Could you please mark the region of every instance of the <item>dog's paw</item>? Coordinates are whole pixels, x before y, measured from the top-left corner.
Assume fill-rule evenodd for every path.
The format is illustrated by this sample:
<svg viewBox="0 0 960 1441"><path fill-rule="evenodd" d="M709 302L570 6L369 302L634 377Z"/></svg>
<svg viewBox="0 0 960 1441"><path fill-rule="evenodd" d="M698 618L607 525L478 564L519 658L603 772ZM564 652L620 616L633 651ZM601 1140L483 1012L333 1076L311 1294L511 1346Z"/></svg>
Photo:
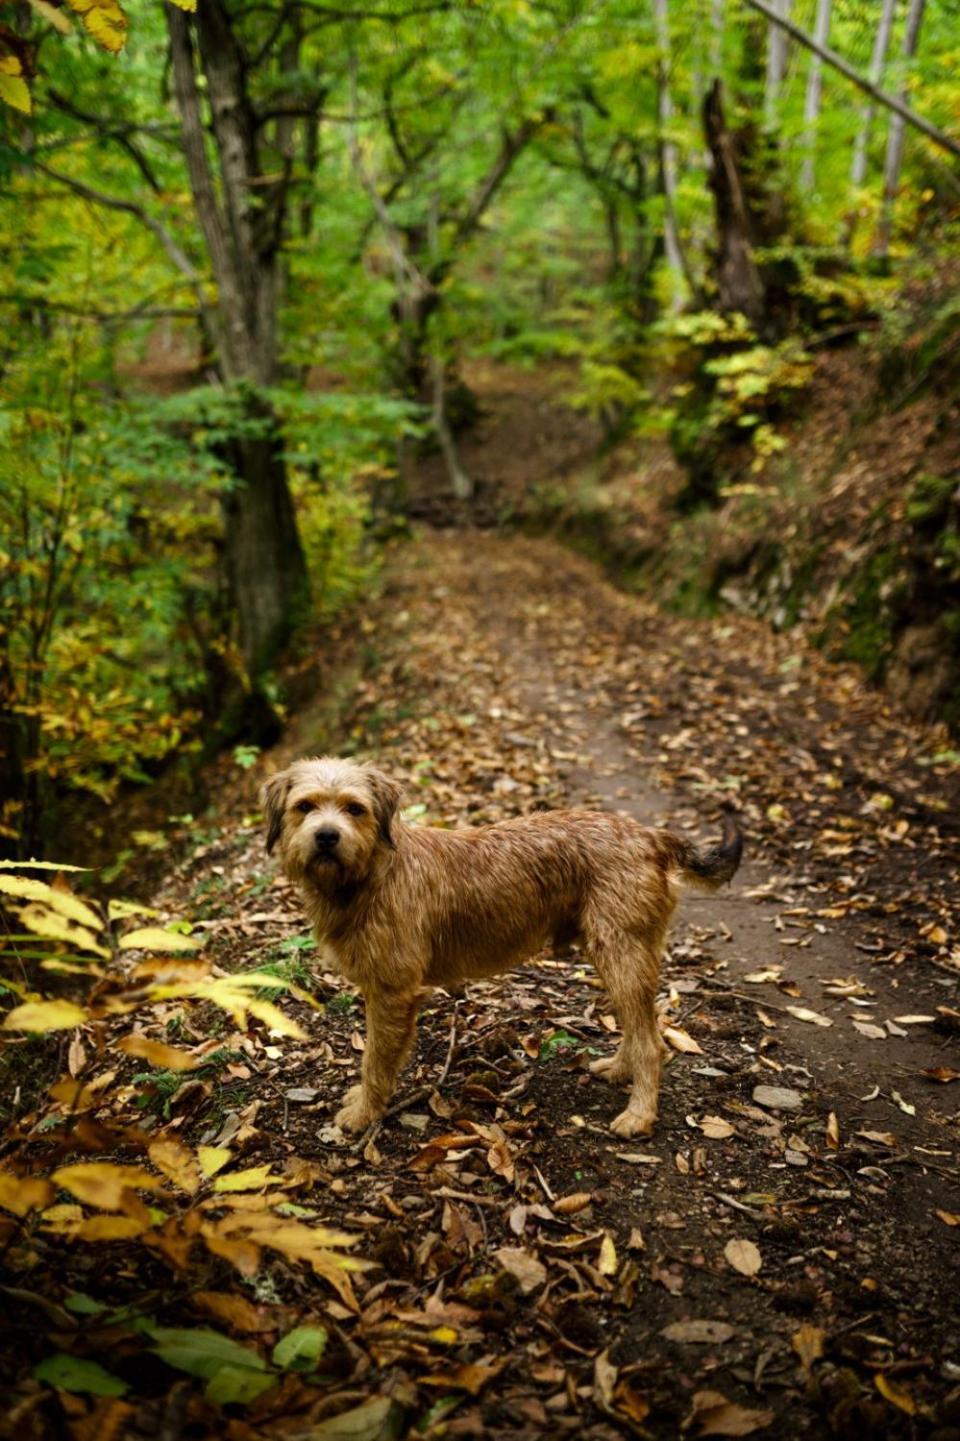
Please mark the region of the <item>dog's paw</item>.
<svg viewBox="0 0 960 1441"><path fill-rule="evenodd" d="M364 1099L362 1087L358 1084L345 1092L344 1103L335 1115L335 1123L343 1129L354 1132L364 1131L378 1118L377 1113L370 1108Z"/></svg>
<svg viewBox="0 0 960 1441"><path fill-rule="evenodd" d="M629 1067L616 1055L589 1062L589 1071L595 1075L614 1084L624 1084L629 1082L632 1078Z"/></svg>
<svg viewBox="0 0 960 1441"><path fill-rule="evenodd" d="M628 1108L615 1118L611 1125L611 1130L617 1135L625 1138L652 1135L656 1118L654 1114L635 1111Z"/></svg>

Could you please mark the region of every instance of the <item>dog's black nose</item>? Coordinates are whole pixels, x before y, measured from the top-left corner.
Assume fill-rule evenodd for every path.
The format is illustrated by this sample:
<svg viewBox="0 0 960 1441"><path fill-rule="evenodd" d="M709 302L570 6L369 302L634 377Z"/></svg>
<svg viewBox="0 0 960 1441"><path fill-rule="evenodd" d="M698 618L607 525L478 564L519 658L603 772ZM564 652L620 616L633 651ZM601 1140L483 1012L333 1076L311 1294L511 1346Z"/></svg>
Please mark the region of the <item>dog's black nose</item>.
<svg viewBox="0 0 960 1441"><path fill-rule="evenodd" d="M339 841L340 837L340 832L335 828L324 828L318 830L315 834L315 844L318 850L325 851L329 851L335 848Z"/></svg>

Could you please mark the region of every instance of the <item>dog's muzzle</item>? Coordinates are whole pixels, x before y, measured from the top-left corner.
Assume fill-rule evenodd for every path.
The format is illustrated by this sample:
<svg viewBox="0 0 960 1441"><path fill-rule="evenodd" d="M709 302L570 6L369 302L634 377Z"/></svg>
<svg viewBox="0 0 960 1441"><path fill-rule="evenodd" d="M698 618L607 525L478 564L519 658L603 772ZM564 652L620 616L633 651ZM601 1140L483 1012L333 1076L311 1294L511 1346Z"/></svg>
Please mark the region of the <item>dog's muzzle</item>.
<svg viewBox="0 0 960 1441"><path fill-rule="evenodd" d="M315 833L314 840L315 848L319 856L324 857L332 856L340 841L340 832L334 828L322 828Z"/></svg>

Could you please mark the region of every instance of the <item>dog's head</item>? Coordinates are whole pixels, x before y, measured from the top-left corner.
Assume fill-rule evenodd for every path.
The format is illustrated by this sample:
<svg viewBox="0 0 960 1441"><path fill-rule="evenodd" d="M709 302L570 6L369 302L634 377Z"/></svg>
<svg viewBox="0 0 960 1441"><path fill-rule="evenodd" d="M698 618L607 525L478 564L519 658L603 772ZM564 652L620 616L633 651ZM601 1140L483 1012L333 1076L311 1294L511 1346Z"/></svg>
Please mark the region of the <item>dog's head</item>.
<svg viewBox="0 0 960 1441"><path fill-rule="evenodd" d="M394 849L393 826L402 795L401 786L374 767L331 757L302 759L268 780L261 795L268 829L267 851L279 844L284 872L294 881L308 881L323 891L334 889L350 881L359 882L369 873L377 852Z"/></svg>

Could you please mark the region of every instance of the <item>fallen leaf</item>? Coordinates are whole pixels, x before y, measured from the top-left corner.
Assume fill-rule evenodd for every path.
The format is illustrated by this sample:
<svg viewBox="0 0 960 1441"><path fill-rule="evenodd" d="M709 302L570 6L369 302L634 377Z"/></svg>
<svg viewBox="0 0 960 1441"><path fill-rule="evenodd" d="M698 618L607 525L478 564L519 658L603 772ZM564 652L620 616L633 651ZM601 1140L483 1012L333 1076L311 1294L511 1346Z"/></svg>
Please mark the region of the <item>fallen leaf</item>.
<svg viewBox="0 0 960 1441"><path fill-rule="evenodd" d="M214 1192L226 1193L255 1190L269 1184L278 1184L279 1178L272 1175L272 1166L269 1163L217 1176L213 1183Z"/></svg>
<svg viewBox="0 0 960 1441"><path fill-rule="evenodd" d="M801 1092L788 1088L763 1085L757 1085L752 1092L752 1098L757 1104L770 1109L789 1110L800 1110L802 1103Z"/></svg>
<svg viewBox="0 0 960 1441"><path fill-rule="evenodd" d="M725 1139L735 1134L735 1127L721 1117L706 1114L697 1124L705 1136L711 1139Z"/></svg>
<svg viewBox="0 0 960 1441"><path fill-rule="evenodd" d="M729 1401L722 1393L711 1391L699 1391L694 1394L691 1412L682 1429L686 1429L696 1421L699 1425L698 1435L703 1436L745 1436L770 1426L774 1419L774 1412L769 1409L750 1409Z"/></svg>
<svg viewBox="0 0 960 1441"><path fill-rule="evenodd" d="M831 1111L826 1124L825 1132L827 1145L832 1149L839 1149L840 1139L838 1119L836 1113Z"/></svg>
<svg viewBox="0 0 960 1441"><path fill-rule="evenodd" d="M934 1213L939 1219L947 1225L953 1227L960 1226L960 1214L953 1213L937 1208Z"/></svg>
<svg viewBox="0 0 960 1441"><path fill-rule="evenodd" d="M30 1210L46 1208L53 1200L56 1191L49 1181L35 1177L20 1177L6 1171L0 1171L0 1207L19 1217L26 1216Z"/></svg>
<svg viewBox="0 0 960 1441"><path fill-rule="evenodd" d="M462 1390L476 1397L487 1384L498 1376L510 1358L505 1357L498 1362L490 1365L471 1363L461 1365L449 1372L419 1377L419 1384L445 1389ZM311 1435L316 1433L311 1428Z"/></svg>
<svg viewBox="0 0 960 1441"><path fill-rule="evenodd" d="M885 1399L900 1410L911 1416L916 1414L916 1404L908 1391L900 1384L893 1381L881 1372L874 1375L874 1382L877 1389Z"/></svg>
<svg viewBox="0 0 960 1441"><path fill-rule="evenodd" d="M857 1130L855 1135L876 1144L888 1147L896 1147L898 1143L896 1136L892 1133L886 1132L867 1130Z"/></svg>
<svg viewBox="0 0 960 1441"><path fill-rule="evenodd" d="M672 1026L664 1026L661 1034L673 1049L681 1053L704 1054L703 1050L697 1041L681 1028Z"/></svg>
<svg viewBox="0 0 960 1441"><path fill-rule="evenodd" d="M157 1041L152 1040L139 1033L132 1033L121 1038L117 1043L117 1049L130 1056L145 1060L150 1064L161 1069L178 1072L188 1071L196 1068L203 1061L180 1048L169 1046Z"/></svg>
<svg viewBox="0 0 960 1441"><path fill-rule="evenodd" d="M502 1247L493 1253L502 1268L517 1280L523 1293L528 1294L544 1284L547 1279L547 1268L531 1253L523 1248L513 1247Z"/></svg>
<svg viewBox="0 0 960 1441"><path fill-rule="evenodd" d="M191 1195L195 1194L202 1182L201 1170L196 1156L185 1144L175 1137L159 1137L148 1145L148 1156L155 1166L171 1181L183 1191Z"/></svg>
<svg viewBox="0 0 960 1441"><path fill-rule="evenodd" d="M400 1434L404 1415L403 1407L391 1397L379 1396L365 1402L353 1409L311 1424L307 1433L311 1441L382 1441L386 1437Z"/></svg>
<svg viewBox="0 0 960 1441"><path fill-rule="evenodd" d="M824 1352L825 1332L820 1328L804 1322L793 1335L791 1339L791 1346L798 1356L804 1371L809 1371L814 1361L823 1356Z"/></svg>
<svg viewBox="0 0 960 1441"><path fill-rule="evenodd" d="M12 1008L5 1016L2 1023L2 1029L24 1031L30 1033L43 1033L55 1030L73 1029L88 1020L87 1014L81 1007L65 1000L27 1002Z"/></svg>
<svg viewBox="0 0 960 1441"><path fill-rule="evenodd" d="M960 1070L946 1066L925 1068L920 1074L931 1081L943 1084L949 1083L960 1079Z"/></svg>
<svg viewBox="0 0 960 1441"><path fill-rule="evenodd" d="M553 1209L561 1214L567 1215L576 1213L586 1208L591 1202L593 1195L589 1192L579 1192L560 1197L553 1203Z"/></svg>
<svg viewBox="0 0 960 1441"><path fill-rule="evenodd" d="M609 1233L605 1233L601 1243L598 1260L597 1267L601 1275L610 1276L616 1275L618 1264L617 1252L613 1241Z"/></svg>
<svg viewBox="0 0 960 1441"><path fill-rule="evenodd" d="M735 1238L728 1241L724 1249L724 1255L728 1263L741 1274L749 1277L757 1274L762 1266L762 1255L754 1242L748 1239Z"/></svg>
<svg viewBox="0 0 960 1441"><path fill-rule="evenodd" d="M104 1210L117 1210L121 1208L126 1190L140 1189L152 1191L162 1190L162 1183L153 1175L141 1167L127 1166L109 1162L88 1162L61 1167L51 1175L51 1181L81 1201Z"/></svg>
<svg viewBox="0 0 960 1441"><path fill-rule="evenodd" d="M795 1018L804 1022L822 1027L829 1027L833 1025L833 1020L806 1007L786 1006L786 1011Z"/></svg>
<svg viewBox="0 0 960 1441"><path fill-rule="evenodd" d="M721 1344L731 1339L735 1333L734 1327L727 1322L708 1319L692 1319L672 1323L662 1329L661 1334L670 1341L685 1344Z"/></svg>
<svg viewBox="0 0 960 1441"><path fill-rule="evenodd" d="M593 1375L595 1392L602 1406L607 1409L612 1408L615 1387L618 1376L618 1369L610 1360L608 1351L604 1350L595 1357Z"/></svg>
<svg viewBox="0 0 960 1441"><path fill-rule="evenodd" d="M854 1029L860 1034L867 1038L875 1040L883 1040L887 1039L887 1032L881 1027L872 1023L855 1020L852 1023Z"/></svg>

